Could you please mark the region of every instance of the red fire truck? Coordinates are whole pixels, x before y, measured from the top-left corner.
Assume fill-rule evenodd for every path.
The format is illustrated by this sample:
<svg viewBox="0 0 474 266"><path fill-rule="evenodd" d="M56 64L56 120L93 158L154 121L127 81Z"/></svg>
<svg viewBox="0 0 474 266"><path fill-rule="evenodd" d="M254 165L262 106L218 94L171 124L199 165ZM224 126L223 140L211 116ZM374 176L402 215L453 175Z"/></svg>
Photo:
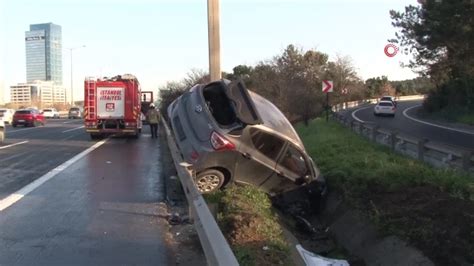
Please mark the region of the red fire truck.
<svg viewBox="0 0 474 266"><path fill-rule="evenodd" d="M141 114L141 92L140 85L136 77L130 74L120 75L110 78L99 79L87 78L84 84L85 89L84 110L84 120L86 132L90 133L91 139L98 139L112 134L131 135L137 138L141 132L142 127Z"/></svg>

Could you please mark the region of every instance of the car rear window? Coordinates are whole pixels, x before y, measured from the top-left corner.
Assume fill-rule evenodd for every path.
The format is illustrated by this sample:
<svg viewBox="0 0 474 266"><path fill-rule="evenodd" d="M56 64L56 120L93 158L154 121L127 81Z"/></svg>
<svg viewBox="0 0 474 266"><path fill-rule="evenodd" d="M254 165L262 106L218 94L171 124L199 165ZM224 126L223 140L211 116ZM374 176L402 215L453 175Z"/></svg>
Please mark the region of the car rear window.
<svg viewBox="0 0 474 266"><path fill-rule="evenodd" d="M15 114L29 114L33 111L29 110L20 110L15 112L17 113Z"/></svg>
<svg viewBox="0 0 474 266"><path fill-rule="evenodd" d="M393 106L393 104L389 102L381 102L380 101L379 106Z"/></svg>
<svg viewBox="0 0 474 266"><path fill-rule="evenodd" d="M284 140L283 140L276 136L267 133L257 129L252 128L250 132L253 145L256 149L270 159L275 160L282 148L284 144Z"/></svg>
<svg viewBox="0 0 474 266"><path fill-rule="evenodd" d="M79 108L71 108L70 111L79 111Z"/></svg>
<svg viewBox="0 0 474 266"><path fill-rule="evenodd" d="M384 101L392 101L392 98L390 97L382 97L381 100Z"/></svg>
<svg viewBox="0 0 474 266"><path fill-rule="evenodd" d="M51 112L53 110L51 109L44 109L43 112Z"/></svg>

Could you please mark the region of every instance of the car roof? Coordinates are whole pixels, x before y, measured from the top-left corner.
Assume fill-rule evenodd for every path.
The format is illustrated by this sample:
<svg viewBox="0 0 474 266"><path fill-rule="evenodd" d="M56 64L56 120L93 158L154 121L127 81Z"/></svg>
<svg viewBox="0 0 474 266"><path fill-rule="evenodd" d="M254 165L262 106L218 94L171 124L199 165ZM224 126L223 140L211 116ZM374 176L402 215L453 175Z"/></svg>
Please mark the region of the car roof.
<svg viewBox="0 0 474 266"><path fill-rule="evenodd" d="M264 126L269 129L274 133L287 139L296 144L301 148L304 149L303 144L297 133L289 121L283 113L271 102L265 98L250 90L248 90L250 95L255 103L256 108L260 115Z"/></svg>
<svg viewBox="0 0 474 266"><path fill-rule="evenodd" d="M381 101L377 104L384 103L388 103L393 105L393 102L391 101Z"/></svg>

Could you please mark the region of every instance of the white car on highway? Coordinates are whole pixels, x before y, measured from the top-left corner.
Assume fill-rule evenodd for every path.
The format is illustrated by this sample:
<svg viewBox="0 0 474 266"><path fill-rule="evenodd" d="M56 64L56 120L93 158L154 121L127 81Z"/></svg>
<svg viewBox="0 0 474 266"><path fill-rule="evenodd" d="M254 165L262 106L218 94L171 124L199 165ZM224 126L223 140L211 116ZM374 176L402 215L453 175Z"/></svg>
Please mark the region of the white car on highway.
<svg viewBox="0 0 474 266"><path fill-rule="evenodd" d="M60 118L59 112L54 108L46 108L42 110L43 114L45 118Z"/></svg>
<svg viewBox="0 0 474 266"><path fill-rule="evenodd" d="M0 119L1 119L6 123L11 124L13 119L13 115L15 111L12 109L4 108L0 108Z"/></svg>
<svg viewBox="0 0 474 266"><path fill-rule="evenodd" d="M377 103L374 108L374 115L377 116L382 115L386 115L395 116L396 110L396 105L391 101L381 101Z"/></svg>

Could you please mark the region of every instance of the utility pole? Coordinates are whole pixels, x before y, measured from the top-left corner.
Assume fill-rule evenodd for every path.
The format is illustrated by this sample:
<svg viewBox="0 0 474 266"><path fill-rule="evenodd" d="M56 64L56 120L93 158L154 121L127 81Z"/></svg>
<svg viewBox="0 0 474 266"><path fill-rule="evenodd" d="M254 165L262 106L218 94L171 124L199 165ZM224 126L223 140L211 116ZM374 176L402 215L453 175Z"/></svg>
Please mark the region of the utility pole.
<svg viewBox="0 0 474 266"><path fill-rule="evenodd" d="M71 86L70 84L71 96L71 107L74 106L73 93L73 50L86 47L87 46L83 45L82 46L71 48L67 48L70 52L70 68L71 74L70 78Z"/></svg>
<svg viewBox="0 0 474 266"><path fill-rule="evenodd" d="M219 0L207 0L208 8L208 31L209 53L209 68L210 80L213 81L221 79L220 54L220 28L219 5Z"/></svg>

